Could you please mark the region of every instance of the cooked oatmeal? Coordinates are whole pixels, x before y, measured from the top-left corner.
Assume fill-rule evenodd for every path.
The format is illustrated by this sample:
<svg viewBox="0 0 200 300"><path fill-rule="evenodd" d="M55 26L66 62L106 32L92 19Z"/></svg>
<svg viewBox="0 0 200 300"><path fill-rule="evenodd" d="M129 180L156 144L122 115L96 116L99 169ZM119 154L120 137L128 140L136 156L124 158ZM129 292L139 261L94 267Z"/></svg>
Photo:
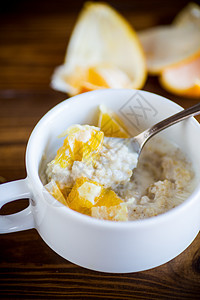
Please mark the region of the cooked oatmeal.
<svg viewBox="0 0 200 300"><path fill-rule="evenodd" d="M96 155L94 163L79 161L74 161L73 164L63 169L59 164L55 164L51 162L48 164L46 172L48 179L48 181L52 179L60 183L61 188L65 186L69 187L73 186L77 178L86 177L99 183L103 185L104 187L114 189L120 184L125 184L129 181L132 174L132 170L136 167L138 155L134 153L129 152L128 147L119 143L117 143L111 139L107 139L107 140L103 142L103 146L99 154L101 155Z"/></svg>
<svg viewBox="0 0 200 300"><path fill-rule="evenodd" d="M191 193L194 187L194 175L191 165L181 151L174 146L162 140L158 140L154 139L154 142L145 146L137 166L134 170L130 181L124 185L118 185L114 191L126 202L128 206L129 220L141 219L151 217L165 212L175 207L184 201Z"/></svg>
<svg viewBox="0 0 200 300"><path fill-rule="evenodd" d="M127 220L132 220L148 218L161 214L175 207L184 201L192 192L194 185L194 176L191 165L181 151L169 143L159 139L153 138L144 148L137 165L138 157L136 153L131 153L126 145L119 144L111 139L104 139L101 146L91 160L75 160L63 167L54 160L47 164L46 173L47 182L56 182L62 191L70 192L76 184L77 179L86 178L94 183L87 183L87 187L95 184L100 194L100 185L106 192L111 190L116 194L118 206L113 206L113 213L116 209L124 214L117 220L122 220L126 219L124 213L126 208L120 209L118 207L126 207L127 212ZM95 198L100 195L92 195L92 202L89 195L87 200L91 202L89 206L91 213L87 210L87 214L101 219L107 216L110 212L110 208L105 205L101 206L95 205ZM84 189L80 186L75 193L79 192ZM88 189L83 191L85 196L88 192ZM114 215L113 220L116 220ZM121 204L118 203L122 200Z"/></svg>

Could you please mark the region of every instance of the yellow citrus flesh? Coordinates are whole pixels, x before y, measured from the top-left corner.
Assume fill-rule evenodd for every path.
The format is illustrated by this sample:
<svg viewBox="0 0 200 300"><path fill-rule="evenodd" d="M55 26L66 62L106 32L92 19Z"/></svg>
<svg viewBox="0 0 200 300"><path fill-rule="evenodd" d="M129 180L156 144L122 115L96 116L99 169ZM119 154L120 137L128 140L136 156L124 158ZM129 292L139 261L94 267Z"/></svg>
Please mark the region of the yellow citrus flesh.
<svg viewBox="0 0 200 300"><path fill-rule="evenodd" d="M73 187L71 188L64 186L60 188L59 183L56 183L53 179L45 186L54 198L63 204L80 213L100 219L118 221L128 221L128 214L127 207L123 202L123 201L114 191L105 188L99 183L84 177L77 179ZM60 135L62 137L66 136L62 147L58 150L55 159L50 163L54 164L58 164L63 168L70 166L72 166L74 161L94 162L102 147L104 133L96 127L87 125L73 125ZM103 126L104 122L114 122L115 127L113 128L118 130L117 131L107 132L115 136L119 136L124 137L125 132L121 126L121 125L112 119L110 114L107 115L107 109L102 106L101 111L104 116L101 115L100 122Z"/></svg>
<svg viewBox="0 0 200 300"><path fill-rule="evenodd" d="M69 205L70 208L78 212L89 215L91 214L91 208L98 200L99 195L101 192L101 186L97 183L93 181L91 181L84 177L85 178L80 178L76 180L76 182L68 196L67 201Z"/></svg>
<svg viewBox="0 0 200 300"><path fill-rule="evenodd" d="M98 127L104 132L105 136L109 137L113 137L126 138L130 136L125 128L125 126L121 120L113 113L107 109L104 105L100 105L99 110L100 110L98 122Z"/></svg>
<svg viewBox="0 0 200 300"><path fill-rule="evenodd" d="M87 70L86 71L82 79L82 80L79 81L79 85L80 93L83 92L99 89L104 88L127 88L131 87L131 83L130 79L125 72L113 66L98 66L94 67L91 67Z"/></svg>
<svg viewBox="0 0 200 300"><path fill-rule="evenodd" d="M77 94L86 91L102 88L142 88L145 82L147 74L146 66L146 62L142 46L135 31L121 15L107 4L103 3L88 2L84 6L77 21L68 45L64 64L56 69L52 78L52 87L58 90L69 93L71 95Z"/></svg>
<svg viewBox="0 0 200 300"><path fill-rule="evenodd" d="M110 207L118 205L121 203L123 203L123 201L118 197L114 191L108 189L102 188L102 191L97 203L96 204L95 206L103 206Z"/></svg>
<svg viewBox="0 0 200 300"><path fill-rule="evenodd" d="M68 134L64 141L63 146L57 150L57 154L55 158L52 163L55 164L59 164L63 169L73 164L74 161L86 161L91 162L99 152L101 150L103 142L104 134L102 131L99 131L99 128L93 126L85 125L73 125L64 133Z"/></svg>
<svg viewBox="0 0 200 300"><path fill-rule="evenodd" d="M70 208L78 212L88 215L92 216L97 215L98 210L101 219L106 219L111 220L111 216L113 216L113 220L117 220L119 215L124 214L125 209L122 209L121 203L123 202L112 190L106 189L98 183L87 178L83 177L84 178L77 178L76 182L68 196L67 201ZM100 213L101 210L100 207L104 207L102 212ZM103 211L107 212L103 215Z"/></svg>
<svg viewBox="0 0 200 300"><path fill-rule="evenodd" d="M51 195L61 203L67 206L68 206L67 202L60 188L58 183L57 183L53 180L52 180L45 186L48 191L49 191Z"/></svg>
<svg viewBox="0 0 200 300"><path fill-rule="evenodd" d="M180 63L164 69L160 77L160 82L165 89L175 94L180 95L191 97L200 97L200 53L191 58L186 61Z"/></svg>

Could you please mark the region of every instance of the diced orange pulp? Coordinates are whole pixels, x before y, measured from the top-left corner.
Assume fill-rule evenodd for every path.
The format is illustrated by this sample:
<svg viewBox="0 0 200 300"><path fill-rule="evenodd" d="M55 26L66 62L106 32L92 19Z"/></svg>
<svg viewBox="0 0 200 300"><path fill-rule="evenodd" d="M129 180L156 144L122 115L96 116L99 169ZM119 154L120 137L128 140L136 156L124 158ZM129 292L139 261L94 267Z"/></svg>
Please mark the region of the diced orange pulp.
<svg viewBox="0 0 200 300"><path fill-rule="evenodd" d="M96 182L83 177L76 180L75 184L68 196L67 201L70 208L81 213L89 215L95 214L95 212L100 211L99 207L105 207L101 212L101 219L107 219L111 220L113 216L113 220L117 220L117 215L121 215L119 213L121 209L121 205L123 202L115 193L114 191L104 188L103 186ZM126 217L127 215L127 208L123 209L123 216L126 209ZM106 212L105 215L102 214L103 210ZM92 209L96 207L97 211Z"/></svg>
<svg viewBox="0 0 200 300"><path fill-rule="evenodd" d="M103 132L104 132L105 136L110 137L114 137L125 138L129 137L129 135L127 131L125 130L125 126L121 120L119 120L119 118L102 105L99 107L100 111L99 116L98 125Z"/></svg>
<svg viewBox="0 0 200 300"><path fill-rule="evenodd" d="M68 206L67 202L58 184L53 180L52 180L45 186L48 191L49 191L51 195L61 203L67 206Z"/></svg>
<svg viewBox="0 0 200 300"><path fill-rule="evenodd" d="M52 181L50 192L56 199L65 205L78 212L101 219L120 221L127 220L128 216L127 211L127 207L124 205L120 205L124 202L117 196L115 192L109 189L105 189L101 184L84 177L85 178L78 178L75 184L71 190L67 189L66 191L59 188L58 184ZM73 125L64 133L60 136L68 135L65 139L62 147L58 149L56 157L51 163L58 164L63 168L73 164L74 161L92 162L99 153L102 147L104 137L104 133L96 127L87 125ZM127 137L128 135L118 122L111 117L108 113L102 113L100 117L100 125L104 126L107 122L108 130L105 130L108 136L123 137ZM109 132L110 124L113 130Z"/></svg>
<svg viewBox="0 0 200 300"><path fill-rule="evenodd" d="M104 133L97 128L91 126L85 125L81 126L75 125L69 128L67 137L65 139L62 147L58 149L57 154L53 162L53 163L58 164L63 168L65 168L70 165L75 161L90 161L98 154L102 147L104 135Z"/></svg>

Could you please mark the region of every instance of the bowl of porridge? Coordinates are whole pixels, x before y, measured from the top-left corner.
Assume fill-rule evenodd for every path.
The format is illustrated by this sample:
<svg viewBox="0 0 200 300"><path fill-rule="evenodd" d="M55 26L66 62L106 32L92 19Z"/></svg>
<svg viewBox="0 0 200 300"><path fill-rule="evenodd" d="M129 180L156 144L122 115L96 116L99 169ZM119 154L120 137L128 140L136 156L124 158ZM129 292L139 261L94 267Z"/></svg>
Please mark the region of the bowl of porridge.
<svg viewBox="0 0 200 300"><path fill-rule="evenodd" d="M63 101L51 110L38 122L29 139L26 154L27 179L0 185L0 192L2 196L1 205L11 201L25 197L30 197L30 206L19 214L21 216L10 215L9 219L0 217L1 233L35 228L43 239L56 253L77 265L98 271L120 273L143 271L164 264L185 250L197 235L200 228L200 188L199 184L200 174L200 157L198 149L200 148L200 125L193 117L164 130L147 142L138 161L136 155L129 150L126 144L116 143L111 137L119 135L124 137L133 136L169 116L181 110L180 106L167 99L149 92L123 89L106 89L82 94ZM102 121L108 111L101 115L102 124L99 120L99 108L103 106L111 113L110 122Z"/></svg>

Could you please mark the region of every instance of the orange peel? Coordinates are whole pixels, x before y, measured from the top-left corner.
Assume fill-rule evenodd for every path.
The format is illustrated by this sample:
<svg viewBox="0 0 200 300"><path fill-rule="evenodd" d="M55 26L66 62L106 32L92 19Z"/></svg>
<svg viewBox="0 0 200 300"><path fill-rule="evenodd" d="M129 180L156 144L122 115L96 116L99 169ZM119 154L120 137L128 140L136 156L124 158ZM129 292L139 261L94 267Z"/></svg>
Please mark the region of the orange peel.
<svg viewBox="0 0 200 300"><path fill-rule="evenodd" d="M143 50L137 34L127 21L115 10L110 6L105 3L86 2L79 16L71 36L67 49L64 64L58 67L55 71L52 77L51 86L55 89L63 92L67 92L70 96L80 93L101 88L131 88L140 89L144 84L147 76L146 61Z"/></svg>
<svg viewBox="0 0 200 300"><path fill-rule="evenodd" d="M161 74L159 79L162 86L168 91L175 94L184 96L189 97L200 97L200 51L198 54L193 57L192 57L186 61L180 63L164 69Z"/></svg>
<svg viewBox="0 0 200 300"><path fill-rule="evenodd" d="M185 8L177 15L173 23L169 25L155 27L144 30L139 33L140 40L143 46L147 60L147 64L148 70L150 74L160 74L165 68L179 63L187 60L197 54L200 50L200 7L196 4L190 4Z"/></svg>

